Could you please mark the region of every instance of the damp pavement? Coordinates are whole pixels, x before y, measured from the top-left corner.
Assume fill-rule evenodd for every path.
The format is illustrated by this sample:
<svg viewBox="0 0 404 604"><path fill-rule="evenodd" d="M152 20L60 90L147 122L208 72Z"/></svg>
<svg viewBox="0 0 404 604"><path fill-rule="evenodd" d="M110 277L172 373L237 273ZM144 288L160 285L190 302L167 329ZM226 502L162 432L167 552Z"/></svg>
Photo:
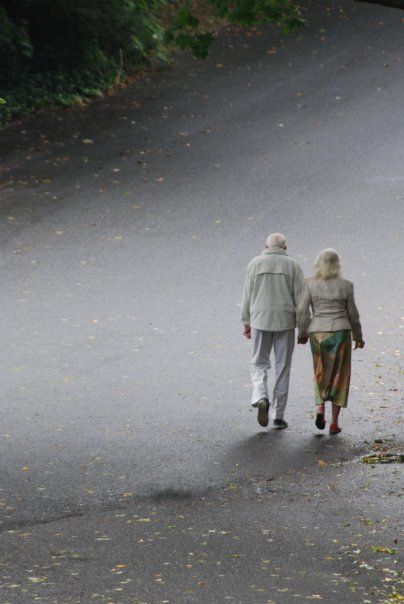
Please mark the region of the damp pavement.
<svg viewBox="0 0 404 604"><path fill-rule="evenodd" d="M400 525L402 513L402 464L368 464L362 462L367 453L401 452L403 429L402 405L404 176L402 170L404 123L402 114L404 51L402 13L389 8L348 2L312 2L302 6L309 25L285 37L271 27L245 32L229 29L219 35L206 63L184 55L116 94L72 110L46 112L8 127L1 133L0 202L1 290L0 523L0 598L1 604L39 601L61 603L285 603L305 601L376 603L400 601ZM342 433L334 438L315 429L309 347L296 348L287 413L289 428L282 432L261 429L249 404L249 343L242 338L239 318L241 291L247 262L261 250L268 232L285 232L289 252L309 275L314 257L322 247L335 247L342 254L345 276L353 281L364 327L365 349L354 353L350 407L342 413Z"/></svg>

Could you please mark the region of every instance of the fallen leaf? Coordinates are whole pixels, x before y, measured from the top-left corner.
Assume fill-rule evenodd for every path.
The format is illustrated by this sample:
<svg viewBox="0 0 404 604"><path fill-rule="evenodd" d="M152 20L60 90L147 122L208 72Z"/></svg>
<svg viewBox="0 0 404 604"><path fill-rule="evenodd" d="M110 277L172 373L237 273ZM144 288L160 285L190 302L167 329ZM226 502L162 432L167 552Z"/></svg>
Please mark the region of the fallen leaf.
<svg viewBox="0 0 404 604"><path fill-rule="evenodd" d="M394 549L388 548L381 546L371 546L371 549L376 552L385 553L392 555L394 555L396 554L396 550Z"/></svg>

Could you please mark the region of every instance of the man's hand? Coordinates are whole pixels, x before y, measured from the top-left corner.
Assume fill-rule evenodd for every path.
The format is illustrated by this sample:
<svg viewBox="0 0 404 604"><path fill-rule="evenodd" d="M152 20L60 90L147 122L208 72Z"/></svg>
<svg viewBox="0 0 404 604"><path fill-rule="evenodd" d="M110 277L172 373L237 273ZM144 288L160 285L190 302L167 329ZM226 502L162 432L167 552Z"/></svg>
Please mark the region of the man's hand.
<svg viewBox="0 0 404 604"><path fill-rule="evenodd" d="M305 345L308 341L308 337L298 337L297 343L300 344Z"/></svg>
<svg viewBox="0 0 404 604"><path fill-rule="evenodd" d="M356 340L354 350L355 350L359 348L361 349L364 348L365 344L366 343L362 340Z"/></svg>
<svg viewBox="0 0 404 604"><path fill-rule="evenodd" d="M246 325L245 323L243 330L243 334L247 339L251 339L251 329L250 325Z"/></svg>

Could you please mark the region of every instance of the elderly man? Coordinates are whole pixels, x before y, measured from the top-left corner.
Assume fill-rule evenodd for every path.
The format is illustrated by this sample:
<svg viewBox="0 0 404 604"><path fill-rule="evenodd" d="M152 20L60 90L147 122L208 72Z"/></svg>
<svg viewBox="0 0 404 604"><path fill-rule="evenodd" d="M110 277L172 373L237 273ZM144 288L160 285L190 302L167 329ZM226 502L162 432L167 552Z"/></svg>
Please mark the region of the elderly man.
<svg viewBox="0 0 404 604"><path fill-rule="evenodd" d="M269 422L269 409L270 405L267 387L267 372L270 368L270 357L272 346L274 350L276 379L272 397L273 427L279 430L286 428L288 424L284 419L285 408L287 403L292 355L294 350L296 319L296 308L304 279L303 272L298 263L287 255L286 239L282 234L274 233L267 238L266 249L249 263L244 287L241 319L244 324L244 336L253 341L253 352L250 367L253 388L251 405L258 408L258 421L261 426L267 426Z"/></svg>

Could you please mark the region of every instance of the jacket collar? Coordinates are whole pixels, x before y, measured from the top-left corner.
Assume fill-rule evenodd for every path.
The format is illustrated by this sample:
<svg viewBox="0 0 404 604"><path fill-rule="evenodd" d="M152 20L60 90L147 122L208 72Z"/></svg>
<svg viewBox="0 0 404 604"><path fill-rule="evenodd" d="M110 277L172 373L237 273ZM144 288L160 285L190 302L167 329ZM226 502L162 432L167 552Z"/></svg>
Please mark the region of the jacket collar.
<svg viewBox="0 0 404 604"><path fill-rule="evenodd" d="M280 247L276 246L270 246L270 247L265 249L263 252L263 254L276 254L287 255L287 254L286 250Z"/></svg>

